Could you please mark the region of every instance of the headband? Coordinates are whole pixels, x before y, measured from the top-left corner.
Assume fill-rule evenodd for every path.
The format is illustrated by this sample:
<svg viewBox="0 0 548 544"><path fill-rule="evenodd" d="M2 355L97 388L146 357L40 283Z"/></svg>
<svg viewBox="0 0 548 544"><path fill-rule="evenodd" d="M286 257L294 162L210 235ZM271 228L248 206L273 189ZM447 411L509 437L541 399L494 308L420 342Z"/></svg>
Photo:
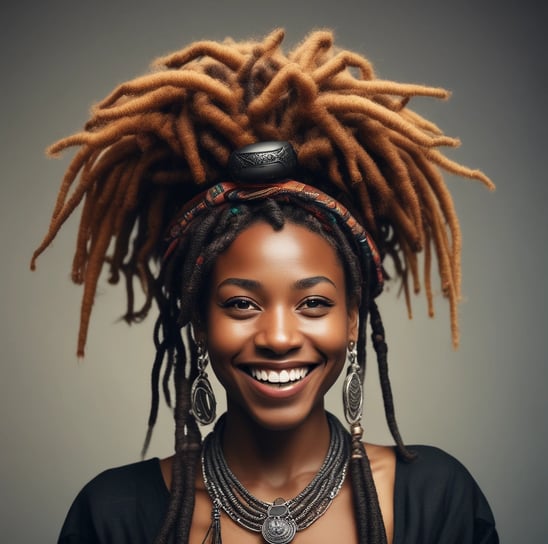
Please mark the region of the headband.
<svg viewBox="0 0 548 544"><path fill-rule="evenodd" d="M229 181L216 184L189 201L182 210L170 229L167 249L164 255L164 259L168 258L185 235L194 219L206 213L213 208L225 205L233 206L242 203L271 199L296 205L314 213L314 209L323 211L331 221L336 222L355 240L364 264L370 269L371 292L374 297L382 292L383 278L380 254L373 240L363 227L340 202L315 187L290 179L284 178L284 174L291 173L283 166L287 162L284 157L289 157L291 171L294 167L294 152L288 142L262 142L258 144L252 144L233 153L229 165L233 177L240 177L240 182ZM275 152L264 152L264 146L277 146L282 149ZM291 148L292 155L287 153L287 145ZM251 168L254 173L253 179L249 173ZM233 163L239 164L236 171ZM260 151L252 152L260 146ZM243 176L241 170L247 170ZM258 180L252 184L251 179ZM273 170L277 175L272 175Z"/></svg>

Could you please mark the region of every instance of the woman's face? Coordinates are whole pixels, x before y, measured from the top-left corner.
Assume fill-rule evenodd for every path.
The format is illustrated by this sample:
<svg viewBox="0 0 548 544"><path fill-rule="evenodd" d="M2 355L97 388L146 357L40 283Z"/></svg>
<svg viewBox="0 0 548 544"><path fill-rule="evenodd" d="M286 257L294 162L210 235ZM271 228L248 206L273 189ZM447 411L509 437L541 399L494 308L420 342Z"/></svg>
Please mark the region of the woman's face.
<svg viewBox="0 0 548 544"><path fill-rule="evenodd" d="M344 364L348 342L357 338L357 308L348 308L343 267L334 249L324 238L302 226L288 223L278 232L265 222L258 222L242 232L225 252L218 257L212 272L205 335L213 369L226 390L228 407L242 410L265 428L282 430L296 426L316 409L323 407L323 397L338 376Z"/></svg>

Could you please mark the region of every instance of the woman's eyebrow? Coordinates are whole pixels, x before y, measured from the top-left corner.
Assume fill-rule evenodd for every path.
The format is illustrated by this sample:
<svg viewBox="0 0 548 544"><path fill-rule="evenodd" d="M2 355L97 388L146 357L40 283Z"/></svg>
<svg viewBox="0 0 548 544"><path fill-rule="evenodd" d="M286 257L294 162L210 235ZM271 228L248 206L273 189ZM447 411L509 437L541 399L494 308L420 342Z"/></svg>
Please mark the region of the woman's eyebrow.
<svg viewBox="0 0 548 544"><path fill-rule="evenodd" d="M218 286L218 288L228 285L233 285L250 290L259 290L263 285L258 281L250 279L233 277L230 277L223 280ZM328 283L336 287L336 285L332 280L325 276L316 276L300 279L294 282L293 287L296 290L302 290L310 288L324 282Z"/></svg>
<svg viewBox="0 0 548 544"><path fill-rule="evenodd" d="M326 282L336 287L335 283L332 280L325 276L314 276L312 277L306 278L298 280L294 283L294 288L299 290L303 289L307 289L315 286L321 283Z"/></svg>
<svg viewBox="0 0 548 544"><path fill-rule="evenodd" d="M245 289L252 290L257 290L261 287L261 283L255 280L248 279L242 278L237 278L231 277L223 280L218 286L218 288L222 287L226 285L234 285Z"/></svg>

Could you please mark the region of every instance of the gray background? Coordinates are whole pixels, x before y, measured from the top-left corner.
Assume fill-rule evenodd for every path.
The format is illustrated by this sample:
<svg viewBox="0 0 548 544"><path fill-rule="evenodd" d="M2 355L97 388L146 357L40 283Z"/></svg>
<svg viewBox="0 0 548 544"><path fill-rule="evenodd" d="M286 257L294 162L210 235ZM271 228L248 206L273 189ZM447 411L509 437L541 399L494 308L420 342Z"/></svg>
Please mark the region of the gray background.
<svg viewBox="0 0 548 544"><path fill-rule="evenodd" d="M415 318L409 321L395 287L380 300L389 339L392 380L400 426L407 442L437 444L458 457L473 473L493 506L503 542L547 542L546 411L546 251L547 217L546 144L546 2L473 2L315 1L309 8L295 0L271 2L213 1L123 2L21 2L2 8L1 24L1 238L3 258L0 397L2 458L0 487L2 542L19 543L53 542L70 502L84 482L104 468L138 460L148 409L148 378L151 356L150 322L130 328L116 320L122 311L123 291L101 282L91 326L86 358L79 362L74 355L81 290L68 282L76 222L72 220L32 274L27 270L31 251L44 234L59 181L70 157L46 161L42 150L52 141L82 128L90 104L106 95L115 84L143 72L151 59L199 38L260 36L277 26L286 27L288 45L300 40L310 28L333 26L339 44L367 54L382 77L445 86L454 92L449 104L417 99L414 108L435 119L448 134L461 137L464 145L450 156L490 174L499 187L493 194L468 181L448 178L464 228L464 302L461 307L462 345L458 352L451 350L446 304L437 298L437 320L426 319L422 297L415 300ZM388 442L373 371L367 383L367 437L369 441ZM149 455L170 455L173 440L170 413L163 409ZM338 389L329 404L338 411Z"/></svg>

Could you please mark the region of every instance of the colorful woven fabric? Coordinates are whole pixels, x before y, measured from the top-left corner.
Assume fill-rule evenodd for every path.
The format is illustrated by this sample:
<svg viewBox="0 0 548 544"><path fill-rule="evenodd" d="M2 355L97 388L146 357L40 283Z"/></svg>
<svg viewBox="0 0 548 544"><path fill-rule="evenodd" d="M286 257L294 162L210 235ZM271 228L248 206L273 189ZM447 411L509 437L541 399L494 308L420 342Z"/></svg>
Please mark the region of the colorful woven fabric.
<svg viewBox="0 0 548 544"><path fill-rule="evenodd" d="M293 203L304 208L314 214L316 210L326 212L328 216L350 232L357 242L368 264L372 264L375 271L375 278L376 282L372 290L374 297L382 291L383 279L380 254L374 242L362 226L340 202L316 188L297 181L292 180L279 183L264 185L243 185L231 182L225 182L214 185L203 193L199 194L186 205L170 230L169 244L164 256L165 259L172 253L179 241L184 236L192 221L212 208L223 205L236 205L243 202L271 199ZM329 228L325 221L321 222Z"/></svg>

